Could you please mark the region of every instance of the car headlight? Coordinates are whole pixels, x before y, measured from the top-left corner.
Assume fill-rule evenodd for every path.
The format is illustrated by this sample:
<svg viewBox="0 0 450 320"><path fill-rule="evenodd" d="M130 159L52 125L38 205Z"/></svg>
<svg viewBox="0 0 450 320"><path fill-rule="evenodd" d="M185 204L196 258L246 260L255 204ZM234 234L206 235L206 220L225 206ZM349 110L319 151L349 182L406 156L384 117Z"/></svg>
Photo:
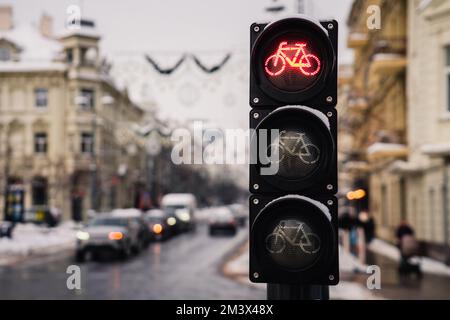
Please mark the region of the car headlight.
<svg viewBox="0 0 450 320"><path fill-rule="evenodd" d="M170 217L167 219L167 223L170 227L171 226L175 225L177 221L176 222L176 218L172 217Z"/></svg>
<svg viewBox="0 0 450 320"><path fill-rule="evenodd" d="M178 217L181 221L186 222L190 221L190 216L188 212L182 212L178 214Z"/></svg>
<svg viewBox="0 0 450 320"><path fill-rule="evenodd" d="M88 232L82 231L78 231L76 235L77 239L84 241L85 241L89 240L90 236Z"/></svg>

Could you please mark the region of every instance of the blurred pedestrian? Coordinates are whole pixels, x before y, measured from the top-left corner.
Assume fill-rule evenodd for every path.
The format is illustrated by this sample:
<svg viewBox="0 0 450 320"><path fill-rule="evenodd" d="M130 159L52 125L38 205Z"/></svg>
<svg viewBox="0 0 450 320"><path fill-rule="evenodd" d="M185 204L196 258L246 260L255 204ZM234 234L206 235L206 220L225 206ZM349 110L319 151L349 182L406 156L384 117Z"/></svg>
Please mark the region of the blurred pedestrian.
<svg viewBox="0 0 450 320"><path fill-rule="evenodd" d="M364 233L365 243L368 244L374 239L375 235L375 223L374 219L368 211L361 211L358 216L359 224L361 228L362 228Z"/></svg>
<svg viewBox="0 0 450 320"><path fill-rule="evenodd" d="M417 239L416 240L414 229L410 226L406 220L402 220L396 231L397 247L399 248L401 257L399 266L398 270L400 275L407 275L414 272L419 279L422 277L422 272L420 266L420 264L411 262L411 258L417 255L419 247Z"/></svg>
<svg viewBox="0 0 450 320"><path fill-rule="evenodd" d="M356 230L357 224L357 220L355 215L352 210L347 210L340 215L338 223L339 227L342 231L342 243L345 251L350 253L355 251L352 249L356 246L357 238Z"/></svg>

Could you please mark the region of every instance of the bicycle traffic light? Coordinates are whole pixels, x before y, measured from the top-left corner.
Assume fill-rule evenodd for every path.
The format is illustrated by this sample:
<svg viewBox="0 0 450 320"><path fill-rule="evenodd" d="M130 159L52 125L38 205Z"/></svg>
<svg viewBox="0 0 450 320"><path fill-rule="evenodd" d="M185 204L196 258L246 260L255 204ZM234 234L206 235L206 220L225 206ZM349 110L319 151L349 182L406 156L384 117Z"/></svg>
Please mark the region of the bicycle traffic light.
<svg viewBox="0 0 450 320"><path fill-rule="evenodd" d="M272 107L297 104L306 105L312 105L316 108L330 106L335 106L337 97L337 65L336 61L337 43L337 33L338 25L336 21L324 21L319 23L303 17L283 19L269 24L252 24L251 29L250 96L250 106L255 107Z"/></svg>
<svg viewBox="0 0 450 320"><path fill-rule="evenodd" d="M250 166L249 189L252 194L250 198L250 280L254 282L289 284L322 285L335 285L339 282L337 220L337 112L335 108L337 97L337 37L338 25L336 21L316 22L303 16L279 20L269 24L252 24L251 29L250 102L252 109L250 113L252 160Z"/></svg>

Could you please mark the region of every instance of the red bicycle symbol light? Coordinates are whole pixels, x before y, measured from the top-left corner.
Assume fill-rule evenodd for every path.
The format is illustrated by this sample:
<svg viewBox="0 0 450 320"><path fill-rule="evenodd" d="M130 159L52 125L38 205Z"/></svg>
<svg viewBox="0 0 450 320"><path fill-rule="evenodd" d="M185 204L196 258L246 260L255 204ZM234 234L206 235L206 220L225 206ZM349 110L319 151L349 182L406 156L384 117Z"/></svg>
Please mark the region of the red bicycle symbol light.
<svg viewBox="0 0 450 320"><path fill-rule="evenodd" d="M265 62L265 70L268 75L273 76L278 76L284 73L288 64L292 68L299 70L303 75L308 77L317 75L321 68L321 64L319 58L315 55L307 52L307 43L296 43L290 47L287 42L281 42L275 54L269 56Z"/></svg>

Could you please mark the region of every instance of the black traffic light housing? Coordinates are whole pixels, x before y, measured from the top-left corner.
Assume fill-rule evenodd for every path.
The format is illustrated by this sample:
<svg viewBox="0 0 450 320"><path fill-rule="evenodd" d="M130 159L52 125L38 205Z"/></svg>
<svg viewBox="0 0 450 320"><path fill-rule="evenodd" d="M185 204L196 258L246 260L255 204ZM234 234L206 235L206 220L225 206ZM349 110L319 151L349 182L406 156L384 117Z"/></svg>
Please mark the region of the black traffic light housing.
<svg viewBox="0 0 450 320"><path fill-rule="evenodd" d="M320 25L312 20L293 18L284 19L268 24L252 24L250 29L251 49L250 78L250 104L253 108L264 107L278 107L280 106L297 104L312 106L316 108L335 106L337 99L337 66L338 24L336 20L321 21ZM277 38L283 39L283 35L290 36L288 35L296 30L300 30L304 33L303 37L316 40L320 45L319 51L321 52L322 62L322 69L313 84L302 90L284 90L273 85L264 74L264 68L263 64L266 47L266 43L271 42Z"/></svg>
<svg viewBox="0 0 450 320"><path fill-rule="evenodd" d="M277 196L263 196L251 195L249 204L250 216L250 271L250 281L258 283L307 284L316 285L335 285L339 283L338 242L337 200L335 196L322 197L313 199L297 195ZM299 248L300 237L304 237L305 233L300 232L300 236L295 237L295 233L287 234L277 233L275 224L280 220L288 220L297 219L313 227L314 232L306 233L312 243L315 232L322 239L318 253L312 253L319 247L309 246L304 246L300 252L302 258L313 256L309 264L303 266L295 265L295 251L288 249ZM266 247L276 240L278 246L285 248L286 255L282 261L277 262ZM295 209L295 215L289 214L289 208ZM302 259L296 261L306 261Z"/></svg>
<svg viewBox="0 0 450 320"><path fill-rule="evenodd" d="M297 129L303 126L310 128L312 135L316 136L321 153L315 170L303 176L292 177L284 175L261 175L261 168L264 166L258 157L255 161L250 163L250 171L249 180L250 192L261 194L286 193L300 193L305 195L328 194L334 195L337 191L338 181L337 171L334 166L337 162L337 149L336 145L337 137L337 112L335 108L331 107L321 110L315 110L307 107L297 106L289 106L273 110L267 108L259 109L253 109L250 113L250 128L253 133L251 136L251 145L255 145L259 155L259 147L258 138L260 140L259 129L263 128L269 130L274 127L282 131L282 126L288 127L290 126ZM293 151L297 152L308 151L305 147L297 146ZM299 159L306 161L315 159L310 158L308 159Z"/></svg>
<svg viewBox="0 0 450 320"><path fill-rule="evenodd" d="M269 24L251 24L250 98L251 159L249 171L250 211L250 270L249 277L252 282L303 285L336 285L339 281L337 213L337 200L335 196L338 190L337 167L337 112L335 108L337 101L337 45L338 23L334 20L317 22L305 16L282 19Z"/></svg>

